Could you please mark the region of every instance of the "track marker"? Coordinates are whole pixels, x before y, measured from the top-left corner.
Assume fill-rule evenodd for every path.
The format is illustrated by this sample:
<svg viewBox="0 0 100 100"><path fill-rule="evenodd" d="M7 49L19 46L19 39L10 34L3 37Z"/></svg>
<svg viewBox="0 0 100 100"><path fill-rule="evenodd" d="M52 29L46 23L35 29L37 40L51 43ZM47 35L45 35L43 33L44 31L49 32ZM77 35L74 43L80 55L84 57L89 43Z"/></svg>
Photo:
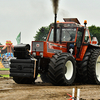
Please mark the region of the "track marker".
<svg viewBox="0 0 100 100"><path fill-rule="evenodd" d="M67 93L68 96L72 98L68 99L69 100L79 100L80 98L80 89L76 89L78 88L76 86L74 89L73 87L72 94L73 95L71 95Z"/></svg>

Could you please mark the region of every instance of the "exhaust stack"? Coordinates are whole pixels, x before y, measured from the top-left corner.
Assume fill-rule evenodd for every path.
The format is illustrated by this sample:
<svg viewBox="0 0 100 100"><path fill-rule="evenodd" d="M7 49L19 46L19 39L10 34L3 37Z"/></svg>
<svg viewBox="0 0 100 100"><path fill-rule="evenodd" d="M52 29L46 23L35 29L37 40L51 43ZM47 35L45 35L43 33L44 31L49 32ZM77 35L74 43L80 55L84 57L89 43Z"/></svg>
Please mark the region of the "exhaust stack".
<svg viewBox="0 0 100 100"><path fill-rule="evenodd" d="M57 14L55 14L54 26L54 41L56 44L56 38L57 26L56 22L57 16Z"/></svg>
<svg viewBox="0 0 100 100"><path fill-rule="evenodd" d="M57 22L56 18L57 20L57 16L58 6L59 0L51 0L53 5L54 15L55 13L54 24L54 42L56 42L56 38L57 34L56 35L57 27L56 20Z"/></svg>

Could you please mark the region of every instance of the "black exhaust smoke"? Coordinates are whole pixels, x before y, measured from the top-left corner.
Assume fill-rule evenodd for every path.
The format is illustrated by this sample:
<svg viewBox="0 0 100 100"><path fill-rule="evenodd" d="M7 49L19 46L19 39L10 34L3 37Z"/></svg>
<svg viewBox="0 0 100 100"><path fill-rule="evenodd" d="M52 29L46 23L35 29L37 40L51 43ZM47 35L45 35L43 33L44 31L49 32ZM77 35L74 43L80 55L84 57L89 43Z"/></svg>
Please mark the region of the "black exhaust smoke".
<svg viewBox="0 0 100 100"><path fill-rule="evenodd" d="M59 0L51 0L53 4L54 15L55 14L57 14L58 10L58 6Z"/></svg>
<svg viewBox="0 0 100 100"><path fill-rule="evenodd" d="M51 0L53 4L53 8L55 16L54 21L54 42L56 42L56 37L57 25L56 23L57 19L56 21L57 17L58 7L59 0Z"/></svg>

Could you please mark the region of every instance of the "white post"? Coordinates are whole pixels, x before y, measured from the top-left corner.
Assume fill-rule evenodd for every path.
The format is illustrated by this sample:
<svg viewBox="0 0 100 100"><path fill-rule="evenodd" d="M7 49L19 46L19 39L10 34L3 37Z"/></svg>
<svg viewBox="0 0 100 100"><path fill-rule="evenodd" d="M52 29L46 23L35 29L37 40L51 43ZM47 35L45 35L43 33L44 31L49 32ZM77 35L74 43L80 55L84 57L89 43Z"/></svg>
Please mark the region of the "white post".
<svg viewBox="0 0 100 100"><path fill-rule="evenodd" d="M73 88L72 92L72 96L74 99L75 89L76 88ZM74 100L73 98L72 100Z"/></svg>
<svg viewBox="0 0 100 100"><path fill-rule="evenodd" d="M77 89L77 100L81 99L80 98L80 89Z"/></svg>

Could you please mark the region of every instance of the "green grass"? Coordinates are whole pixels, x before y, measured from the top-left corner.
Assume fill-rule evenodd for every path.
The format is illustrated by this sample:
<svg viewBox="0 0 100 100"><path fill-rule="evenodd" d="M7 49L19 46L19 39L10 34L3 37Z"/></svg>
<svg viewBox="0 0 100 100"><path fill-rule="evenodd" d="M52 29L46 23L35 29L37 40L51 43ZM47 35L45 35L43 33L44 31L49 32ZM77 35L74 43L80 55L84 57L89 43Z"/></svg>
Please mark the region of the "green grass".
<svg viewBox="0 0 100 100"><path fill-rule="evenodd" d="M10 78L10 76L8 75L0 75L1 76L6 78ZM37 76L40 77L40 75Z"/></svg>
<svg viewBox="0 0 100 100"><path fill-rule="evenodd" d="M1 75L2 77L9 78L11 76L7 75Z"/></svg>
<svg viewBox="0 0 100 100"><path fill-rule="evenodd" d="M11 69L9 68L0 68L0 71L9 71Z"/></svg>
<svg viewBox="0 0 100 100"><path fill-rule="evenodd" d="M0 71L9 71L11 69L9 68L0 68ZM1 76L7 78L11 77L8 75L0 75Z"/></svg>
<svg viewBox="0 0 100 100"><path fill-rule="evenodd" d="M6 71L10 70L10 68L0 68L0 71ZM11 76L8 75L0 75L0 76L8 78ZM37 77L40 77L40 75L39 73Z"/></svg>

